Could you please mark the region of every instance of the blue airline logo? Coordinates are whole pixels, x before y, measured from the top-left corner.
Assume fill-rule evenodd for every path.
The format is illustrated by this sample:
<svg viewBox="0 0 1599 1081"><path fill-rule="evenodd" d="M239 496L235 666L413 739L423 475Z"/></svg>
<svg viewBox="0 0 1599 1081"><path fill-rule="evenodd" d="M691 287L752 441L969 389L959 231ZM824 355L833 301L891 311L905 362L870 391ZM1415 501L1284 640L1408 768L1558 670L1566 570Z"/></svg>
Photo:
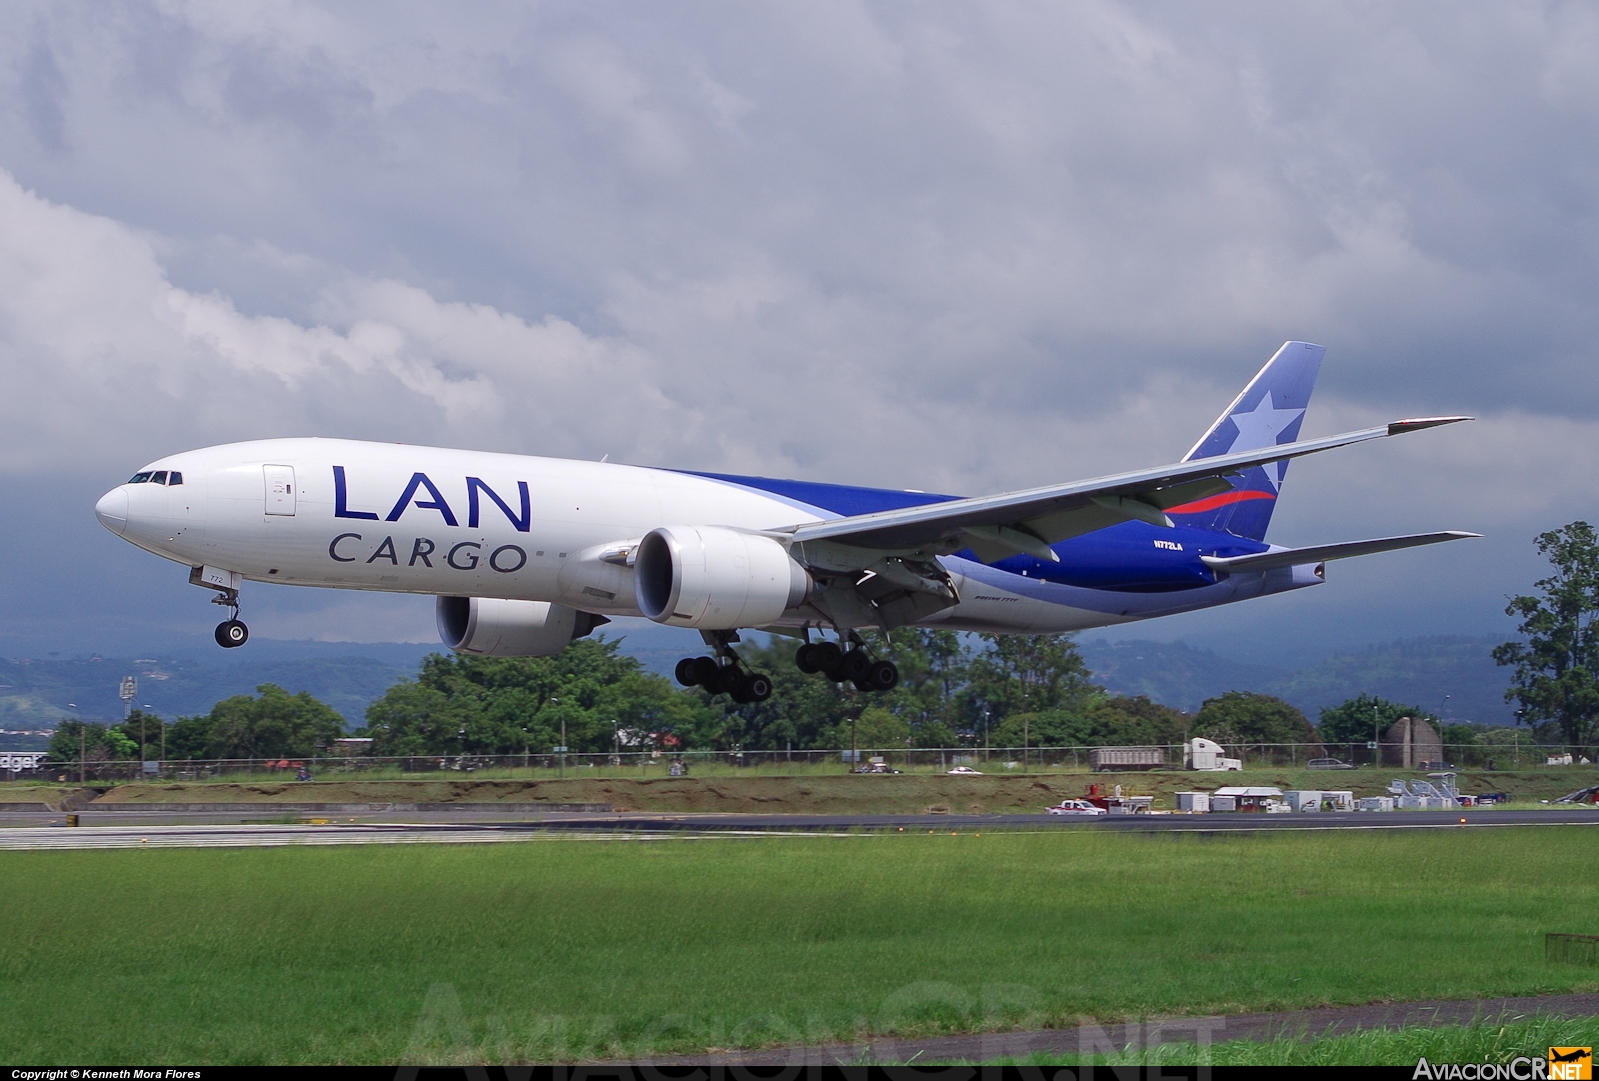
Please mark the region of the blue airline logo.
<svg viewBox="0 0 1599 1081"><path fill-rule="evenodd" d="M518 481L519 513L513 510L506 500L479 477L465 477L467 504L467 528L477 529L480 524L481 496L485 495L496 505L518 532L529 533L531 524L531 507L529 487L527 481ZM438 512L444 524L450 527L459 527L458 519L440 488L423 472L414 472L402 493L382 520L395 523L411 508ZM345 467L335 464L332 468L335 494L334 517L339 518L374 521L381 520L378 511L350 510ZM429 498L424 500L417 497L424 491Z"/></svg>

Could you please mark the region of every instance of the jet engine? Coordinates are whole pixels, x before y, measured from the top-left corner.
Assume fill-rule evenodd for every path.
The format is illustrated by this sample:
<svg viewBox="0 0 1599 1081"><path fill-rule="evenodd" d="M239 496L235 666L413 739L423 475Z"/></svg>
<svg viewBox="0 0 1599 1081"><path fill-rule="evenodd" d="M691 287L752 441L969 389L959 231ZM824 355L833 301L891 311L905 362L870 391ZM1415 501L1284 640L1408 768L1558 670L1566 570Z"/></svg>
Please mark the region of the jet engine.
<svg viewBox="0 0 1599 1081"><path fill-rule="evenodd" d="M549 602L438 596L436 608L437 626L443 643L457 653L487 656L545 656L559 653L574 639L588 635L594 628L609 622L606 618Z"/></svg>
<svg viewBox="0 0 1599 1081"><path fill-rule="evenodd" d="M665 625L716 630L756 627L773 622L787 609L799 604L812 588L811 578L776 539L716 526L674 526L655 529L640 541L634 567L635 596L641 613Z"/></svg>

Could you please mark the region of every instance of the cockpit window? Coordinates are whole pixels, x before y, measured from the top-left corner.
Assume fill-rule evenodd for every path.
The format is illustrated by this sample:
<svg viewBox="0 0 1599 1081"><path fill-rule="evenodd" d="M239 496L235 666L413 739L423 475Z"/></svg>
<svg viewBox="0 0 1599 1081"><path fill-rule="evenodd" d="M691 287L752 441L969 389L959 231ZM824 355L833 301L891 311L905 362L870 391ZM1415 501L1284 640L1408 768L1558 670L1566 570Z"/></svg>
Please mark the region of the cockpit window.
<svg viewBox="0 0 1599 1081"><path fill-rule="evenodd" d="M167 482L168 486L183 485L183 477L182 472L174 471L169 473Z"/></svg>
<svg viewBox="0 0 1599 1081"><path fill-rule="evenodd" d="M151 483L164 485L167 483L168 471L157 471L152 474L150 478Z"/></svg>
<svg viewBox="0 0 1599 1081"><path fill-rule="evenodd" d="M148 483L151 478L151 472L141 472L133 475L127 483L130 484L137 484Z"/></svg>

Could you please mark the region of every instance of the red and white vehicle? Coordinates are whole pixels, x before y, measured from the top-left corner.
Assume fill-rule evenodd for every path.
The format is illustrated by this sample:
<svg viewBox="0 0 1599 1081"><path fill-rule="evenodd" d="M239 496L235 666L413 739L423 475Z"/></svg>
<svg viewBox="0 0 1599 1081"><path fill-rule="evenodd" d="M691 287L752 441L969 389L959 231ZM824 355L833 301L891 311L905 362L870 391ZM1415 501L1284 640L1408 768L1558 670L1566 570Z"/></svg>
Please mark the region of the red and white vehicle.
<svg viewBox="0 0 1599 1081"><path fill-rule="evenodd" d="M1046 812L1051 815L1084 816L1096 816L1108 814L1106 809L1095 805L1084 799L1063 799L1060 804L1046 808Z"/></svg>

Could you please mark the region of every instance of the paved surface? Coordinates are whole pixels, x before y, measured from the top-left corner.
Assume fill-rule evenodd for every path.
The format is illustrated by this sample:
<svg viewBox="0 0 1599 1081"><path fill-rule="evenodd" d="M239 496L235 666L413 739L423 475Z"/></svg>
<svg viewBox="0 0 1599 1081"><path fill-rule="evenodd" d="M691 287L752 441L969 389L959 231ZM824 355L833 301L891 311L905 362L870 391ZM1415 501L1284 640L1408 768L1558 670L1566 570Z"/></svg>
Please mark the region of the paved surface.
<svg viewBox="0 0 1599 1081"><path fill-rule="evenodd" d="M587 813L575 812L497 812L491 808L464 806L458 810L337 815L293 814L261 805L245 805L206 813L123 809L78 812L79 828L68 827L63 813L0 812L0 826L29 827L0 830L0 849L84 848L383 843L484 843L523 839L534 833L571 832L603 837L744 836L781 834L834 835L916 831L943 832L1097 830L1210 835L1245 834L1282 830L1361 831L1599 825L1599 809L1580 806L1523 810L1275 815L1245 814L1110 816L1088 819L1025 814L997 815L816 815Z"/></svg>
<svg viewBox="0 0 1599 1081"><path fill-rule="evenodd" d="M1476 1000L1450 1000L1228 1016L1160 1019L1126 1024L915 1039L876 1039L846 1044L792 1047L650 1060L655 1065L802 1065L985 1062L1003 1058L1024 1058L1035 1053L1062 1054L1149 1049L1165 1043L1216 1043L1233 1040L1267 1041L1281 1037L1306 1038L1343 1034L1358 1030L1469 1023L1475 1021L1509 1022L1534 1016L1581 1017L1599 1016L1599 994L1573 994L1532 997Z"/></svg>

